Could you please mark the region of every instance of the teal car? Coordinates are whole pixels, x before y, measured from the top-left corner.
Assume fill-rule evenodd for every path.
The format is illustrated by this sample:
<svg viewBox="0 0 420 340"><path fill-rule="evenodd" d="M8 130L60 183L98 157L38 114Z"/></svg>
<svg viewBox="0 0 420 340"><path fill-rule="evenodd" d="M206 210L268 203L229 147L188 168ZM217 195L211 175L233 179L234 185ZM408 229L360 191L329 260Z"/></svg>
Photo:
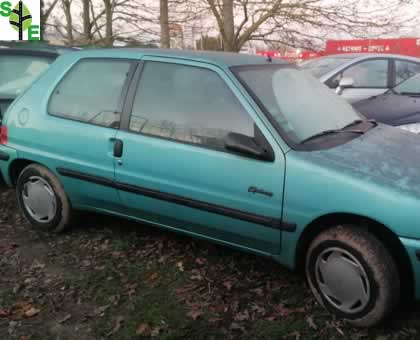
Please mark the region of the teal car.
<svg viewBox="0 0 420 340"><path fill-rule="evenodd" d="M225 53L201 53L144 49L82 50L61 56L46 72L9 107L2 122L0 141L0 169L5 182L16 189L18 202L25 217L35 228L58 233L71 225L74 210L87 210L124 217L212 241L271 258L290 268L301 268L316 299L331 312L359 326L371 326L383 320L397 305L403 292L420 299L420 145L419 136L364 119L349 105L309 75L289 64L260 57Z"/></svg>

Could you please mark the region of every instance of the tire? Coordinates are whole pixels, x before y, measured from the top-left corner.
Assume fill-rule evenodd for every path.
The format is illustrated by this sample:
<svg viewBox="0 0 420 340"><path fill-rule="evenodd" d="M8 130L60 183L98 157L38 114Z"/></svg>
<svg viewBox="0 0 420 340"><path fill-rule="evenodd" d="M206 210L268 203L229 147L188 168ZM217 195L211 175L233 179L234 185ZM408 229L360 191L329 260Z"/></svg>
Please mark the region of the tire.
<svg viewBox="0 0 420 340"><path fill-rule="evenodd" d="M399 302L400 294L400 279L396 264L389 252L381 242L369 232L356 226L347 225L334 227L321 233L312 241L307 252L305 268L306 278L311 289L318 302L332 313L356 326L363 327L369 327L375 325L388 316Z"/></svg>
<svg viewBox="0 0 420 340"><path fill-rule="evenodd" d="M42 231L57 232L62 232L69 226L72 215L72 210L70 202L58 178L50 171L46 168L37 164L30 164L20 174L17 181L16 189L16 193L19 206L24 216L30 223L34 227Z"/></svg>

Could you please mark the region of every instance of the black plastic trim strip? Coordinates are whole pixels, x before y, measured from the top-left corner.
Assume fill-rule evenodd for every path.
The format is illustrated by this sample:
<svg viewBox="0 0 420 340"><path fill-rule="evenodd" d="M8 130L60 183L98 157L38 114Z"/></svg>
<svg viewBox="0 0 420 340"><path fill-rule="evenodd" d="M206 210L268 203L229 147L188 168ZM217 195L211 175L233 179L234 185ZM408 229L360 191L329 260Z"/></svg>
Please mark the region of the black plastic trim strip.
<svg viewBox="0 0 420 340"><path fill-rule="evenodd" d="M157 199L209 212L249 222L266 226L275 229L292 232L296 230L296 224L282 222L281 219L277 219L265 216L253 214L239 210L192 199L177 195L163 192L142 187L114 181L106 178L88 174L81 173L77 171L67 169L59 167L57 171L60 175L90 182L101 185L112 187L116 189Z"/></svg>
<svg viewBox="0 0 420 340"><path fill-rule="evenodd" d="M416 254L416 257L419 262L420 260L420 250L417 250L415 254Z"/></svg>
<svg viewBox="0 0 420 340"><path fill-rule="evenodd" d="M7 161L11 158L10 157L7 153L0 151L0 161Z"/></svg>

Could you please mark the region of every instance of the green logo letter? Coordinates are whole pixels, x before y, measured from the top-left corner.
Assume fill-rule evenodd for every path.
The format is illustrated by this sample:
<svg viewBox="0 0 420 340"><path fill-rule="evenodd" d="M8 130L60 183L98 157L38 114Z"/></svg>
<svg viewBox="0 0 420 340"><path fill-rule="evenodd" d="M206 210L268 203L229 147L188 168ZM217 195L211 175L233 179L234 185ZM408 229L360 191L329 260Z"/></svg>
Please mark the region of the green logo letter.
<svg viewBox="0 0 420 340"><path fill-rule="evenodd" d="M5 17L11 16L10 15L12 11L11 6L12 8L12 6L11 2L7 1L5 1L0 3L0 15L1 15Z"/></svg>
<svg viewBox="0 0 420 340"><path fill-rule="evenodd" d="M32 17L28 9L23 3L21 0L20 0L13 10L9 20L10 24L13 28L14 29L19 32L19 40L23 40L23 32L29 28L31 26L32 22Z"/></svg>
<svg viewBox="0 0 420 340"><path fill-rule="evenodd" d="M28 30L28 40L40 40L39 31L39 26L37 25L31 25Z"/></svg>

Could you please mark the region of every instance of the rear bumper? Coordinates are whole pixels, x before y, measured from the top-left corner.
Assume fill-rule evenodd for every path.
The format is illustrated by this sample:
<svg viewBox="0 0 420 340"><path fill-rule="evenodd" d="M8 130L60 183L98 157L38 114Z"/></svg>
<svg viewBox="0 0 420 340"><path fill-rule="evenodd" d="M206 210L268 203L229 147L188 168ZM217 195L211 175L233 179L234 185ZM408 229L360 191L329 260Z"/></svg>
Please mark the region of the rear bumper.
<svg viewBox="0 0 420 340"><path fill-rule="evenodd" d="M17 158L17 154L16 150L13 149L3 145L0 145L0 186L5 184L8 186L12 186L12 183L10 179L9 173L9 169L11 162Z"/></svg>
<svg viewBox="0 0 420 340"><path fill-rule="evenodd" d="M400 240L405 248L409 256L414 276L414 292L416 300L420 300L420 240L400 237Z"/></svg>

